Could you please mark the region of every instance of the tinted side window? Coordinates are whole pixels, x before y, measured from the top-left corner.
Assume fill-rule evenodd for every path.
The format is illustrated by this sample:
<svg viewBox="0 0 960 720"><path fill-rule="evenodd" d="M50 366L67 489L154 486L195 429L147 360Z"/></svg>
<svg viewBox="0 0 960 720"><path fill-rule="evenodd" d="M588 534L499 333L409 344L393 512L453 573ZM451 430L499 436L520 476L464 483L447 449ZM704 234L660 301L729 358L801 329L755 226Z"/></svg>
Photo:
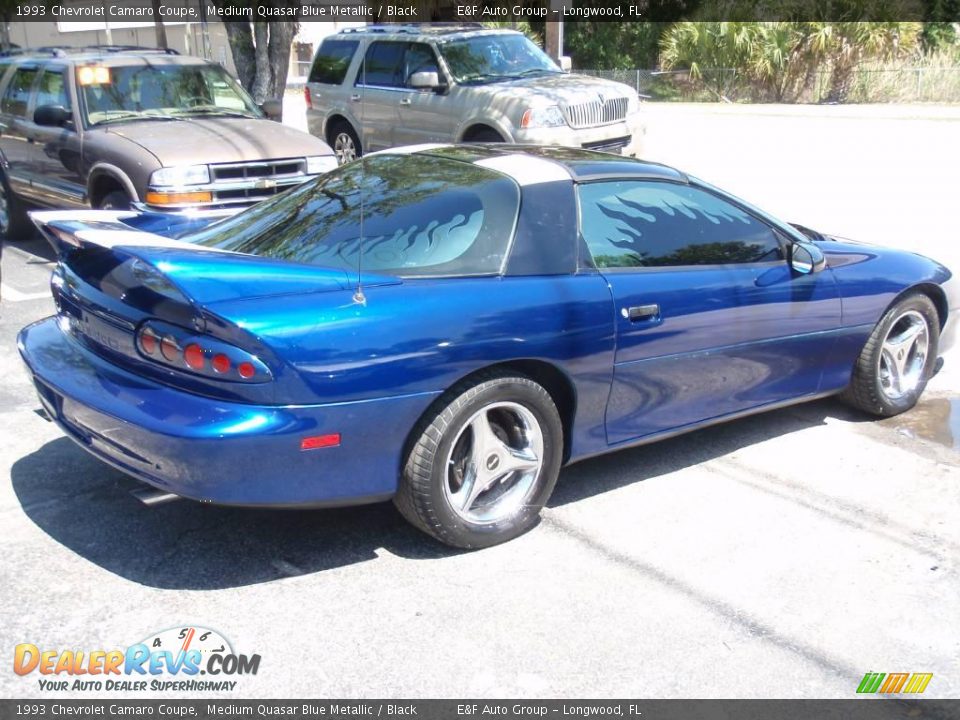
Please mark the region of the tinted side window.
<svg viewBox="0 0 960 720"><path fill-rule="evenodd" d="M322 44L313 62L308 81L314 83L338 85L342 83L352 58L358 46L358 41L352 40L341 40L327 39Z"/></svg>
<svg viewBox="0 0 960 720"><path fill-rule="evenodd" d="M54 70L48 69L42 73L38 86L35 107L46 105L53 105L71 108L63 70L59 69Z"/></svg>
<svg viewBox="0 0 960 720"><path fill-rule="evenodd" d="M620 181L581 185L578 189L581 215L581 232L598 268L683 266L743 263L777 260L782 258L780 244L772 229L746 212L712 194L694 187L661 182Z"/></svg>
<svg viewBox="0 0 960 720"><path fill-rule="evenodd" d="M197 244L295 262L342 269L355 274L361 258L361 208L366 208L362 226L362 266L365 271L411 276L453 276L497 274L501 270L513 232L520 201L519 188L511 179L483 167L413 155L385 155L367 158L365 164L351 163L195 234L180 239Z"/></svg>
<svg viewBox="0 0 960 720"><path fill-rule="evenodd" d="M2 112L22 117L26 115L31 88L38 72L37 68L18 68L14 74L9 84L0 106Z"/></svg>
<svg viewBox="0 0 960 720"><path fill-rule="evenodd" d="M399 42L384 42L373 42L367 50L365 62L365 74L362 66L355 83L373 86L402 87L404 83L401 74L401 67L407 43Z"/></svg>

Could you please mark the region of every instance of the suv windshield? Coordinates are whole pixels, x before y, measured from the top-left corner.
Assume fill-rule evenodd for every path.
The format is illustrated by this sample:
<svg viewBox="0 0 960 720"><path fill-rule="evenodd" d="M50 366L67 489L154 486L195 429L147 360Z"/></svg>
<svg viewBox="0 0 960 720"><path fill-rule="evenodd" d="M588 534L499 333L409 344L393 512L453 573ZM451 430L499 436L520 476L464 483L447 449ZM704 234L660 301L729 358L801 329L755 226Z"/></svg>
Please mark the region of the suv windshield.
<svg viewBox="0 0 960 720"><path fill-rule="evenodd" d="M512 236L520 202L519 187L506 176L472 164L413 155L381 155L350 164L193 235L180 238L204 246L356 272L360 261L361 207L363 212L362 270L408 276L454 276L499 274Z"/></svg>
<svg viewBox="0 0 960 720"><path fill-rule="evenodd" d="M495 34L478 36L441 43L438 47L456 81L461 84L493 82L543 74L553 74L562 72L545 53L525 36L518 34Z"/></svg>
<svg viewBox="0 0 960 720"><path fill-rule="evenodd" d="M258 117L263 116L252 100L228 73L219 66L208 65L137 64L128 66L92 67L77 67L77 80L87 125L96 125L121 120L157 118L180 118L188 116L207 115Z"/></svg>

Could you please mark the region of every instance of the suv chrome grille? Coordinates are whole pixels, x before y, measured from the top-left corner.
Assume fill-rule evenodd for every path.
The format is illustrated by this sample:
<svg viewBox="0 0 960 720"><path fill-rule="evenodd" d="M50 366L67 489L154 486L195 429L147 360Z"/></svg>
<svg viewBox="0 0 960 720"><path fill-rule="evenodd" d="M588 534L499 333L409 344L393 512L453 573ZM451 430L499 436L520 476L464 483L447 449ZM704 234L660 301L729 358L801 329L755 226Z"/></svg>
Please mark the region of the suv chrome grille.
<svg viewBox="0 0 960 720"><path fill-rule="evenodd" d="M627 97L608 98L601 102L600 100L572 105L568 105L563 109L567 120L571 127L576 128L592 127L622 121L627 116L628 101Z"/></svg>
<svg viewBox="0 0 960 720"><path fill-rule="evenodd" d="M270 197L306 179L306 158L289 158L266 161L254 161L243 163L217 164L210 165L214 202L226 203L253 202Z"/></svg>

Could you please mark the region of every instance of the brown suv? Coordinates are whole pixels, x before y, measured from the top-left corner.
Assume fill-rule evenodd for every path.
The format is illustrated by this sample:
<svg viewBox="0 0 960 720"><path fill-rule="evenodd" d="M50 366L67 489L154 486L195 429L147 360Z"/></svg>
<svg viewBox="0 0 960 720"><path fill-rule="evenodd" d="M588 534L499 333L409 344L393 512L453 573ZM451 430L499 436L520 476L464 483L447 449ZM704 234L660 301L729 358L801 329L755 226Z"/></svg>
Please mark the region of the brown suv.
<svg viewBox="0 0 960 720"><path fill-rule="evenodd" d="M155 210L228 209L249 205L336 167L330 147L319 139L267 119L280 111L276 101L260 107L219 64L166 51L124 47L100 47L71 51L59 50L0 58L0 235L15 238L29 230L24 203L51 207L121 209L138 203Z"/></svg>

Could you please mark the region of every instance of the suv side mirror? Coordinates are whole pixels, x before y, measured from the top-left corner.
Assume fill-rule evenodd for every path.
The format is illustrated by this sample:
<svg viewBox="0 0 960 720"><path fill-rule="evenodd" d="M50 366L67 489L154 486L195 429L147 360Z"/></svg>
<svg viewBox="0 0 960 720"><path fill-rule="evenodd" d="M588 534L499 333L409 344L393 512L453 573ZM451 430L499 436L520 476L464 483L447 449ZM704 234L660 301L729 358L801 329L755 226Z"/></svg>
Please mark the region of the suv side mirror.
<svg viewBox="0 0 960 720"><path fill-rule="evenodd" d="M572 60L570 56L563 55L559 57L559 65L562 71L569 73L572 69Z"/></svg>
<svg viewBox="0 0 960 720"><path fill-rule="evenodd" d="M437 89L441 85L438 72L434 71L419 71L413 73L409 76L408 83L411 88L418 89Z"/></svg>
<svg viewBox="0 0 960 720"><path fill-rule="evenodd" d="M819 247L812 243L808 242L793 242L790 251L790 265L793 271L799 274L803 275L816 273L822 271L826 265L826 259Z"/></svg>
<svg viewBox="0 0 960 720"><path fill-rule="evenodd" d="M42 126L55 127L61 127L71 120L72 116L71 112L61 105L44 105L36 108L34 114L33 120L35 124Z"/></svg>
<svg viewBox="0 0 960 720"><path fill-rule="evenodd" d="M275 100L266 100L260 105L260 109L264 112L268 119L276 121L280 121L282 118L282 111L283 109L281 101L273 99Z"/></svg>

